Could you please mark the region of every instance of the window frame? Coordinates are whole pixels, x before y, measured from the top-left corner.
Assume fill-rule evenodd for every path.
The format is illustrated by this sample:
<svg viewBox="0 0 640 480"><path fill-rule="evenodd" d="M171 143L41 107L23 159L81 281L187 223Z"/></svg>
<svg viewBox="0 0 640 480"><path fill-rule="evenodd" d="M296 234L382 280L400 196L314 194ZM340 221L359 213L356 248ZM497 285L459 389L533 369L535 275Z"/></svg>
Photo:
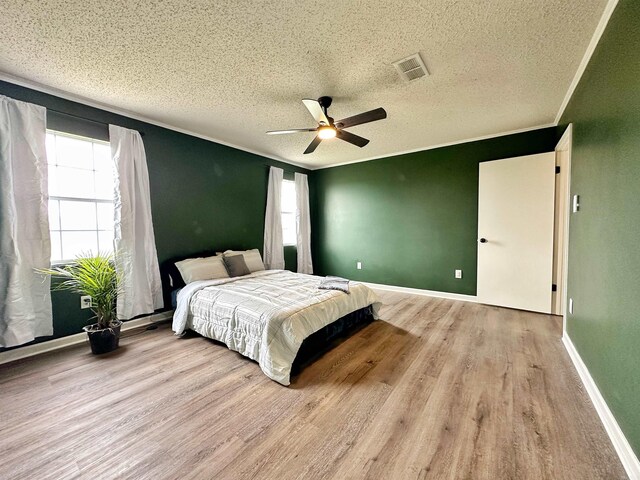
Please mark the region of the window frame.
<svg viewBox="0 0 640 480"><path fill-rule="evenodd" d="M61 253L64 253L62 232L88 232L95 233L96 237L96 241L99 251L103 251L100 247L100 233L110 230L102 230L99 228L98 211L98 204L110 204L115 206L115 198L107 199L84 197L73 197L56 195L52 195L48 191L47 200L47 209L51 209L51 201L58 201L58 229L53 230L49 221L49 229L50 239L54 235L58 235L61 251ZM60 203L65 201L87 203L95 205L96 222L95 226L95 230L66 230L62 229L62 219ZM47 128L46 134L52 134L55 136L61 136L83 141L88 142L92 144L92 156L91 161L94 162L94 157L93 144L98 144L110 147L110 142L104 140L70 133L58 130ZM76 258L62 258L64 259L50 260L52 266L66 265L74 262ZM51 173L50 167L58 168L59 166L66 167L65 165L59 165L57 161L57 148L56 150L56 157L53 164L47 156L47 175ZM95 178L96 172L101 171L95 169L95 163L93 163L91 170ZM108 252L113 252L113 247Z"/></svg>
<svg viewBox="0 0 640 480"><path fill-rule="evenodd" d="M298 240L294 239L293 243L286 243L284 236L284 221L285 215L293 215L294 227L295 223L297 211L297 206L295 201L296 195L295 180L282 179L282 191L284 191L284 187L285 183L291 184L293 188L294 194L294 201L293 210L284 210L284 205L282 201L282 194L281 197L281 207L280 211L282 227L283 235L283 247L297 246L297 241Z"/></svg>

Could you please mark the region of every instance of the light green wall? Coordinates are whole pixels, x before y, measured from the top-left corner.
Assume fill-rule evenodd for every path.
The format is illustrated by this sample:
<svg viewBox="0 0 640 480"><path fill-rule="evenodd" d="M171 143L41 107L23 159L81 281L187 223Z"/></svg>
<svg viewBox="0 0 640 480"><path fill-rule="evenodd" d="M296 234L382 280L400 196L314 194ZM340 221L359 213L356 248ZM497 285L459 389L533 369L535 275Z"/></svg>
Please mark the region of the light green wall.
<svg viewBox="0 0 640 480"><path fill-rule="evenodd" d="M567 327L571 339L636 453L640 455L640 0L621 0L615 11L571 100L561 119L561 124L573 123L572 194L580 194L580 212L571 215L568 296L574 299L574 314L569 316Z"/></svg>
<svg viewBox="0 0 640 480"><path fill-rule="evenodd" d="M318 273L344 276L352 279L406 287L474 295L476 291L477 252L478 176L480 162L552 151L556 145L557 133L555 127L529 132L326 169L313 171L312 180L316 194L312 216L313 245L315 268ZM454 279L454 269L463 269L463 279ZM357 260L363 261L363 270L356 270Z"/></svg>

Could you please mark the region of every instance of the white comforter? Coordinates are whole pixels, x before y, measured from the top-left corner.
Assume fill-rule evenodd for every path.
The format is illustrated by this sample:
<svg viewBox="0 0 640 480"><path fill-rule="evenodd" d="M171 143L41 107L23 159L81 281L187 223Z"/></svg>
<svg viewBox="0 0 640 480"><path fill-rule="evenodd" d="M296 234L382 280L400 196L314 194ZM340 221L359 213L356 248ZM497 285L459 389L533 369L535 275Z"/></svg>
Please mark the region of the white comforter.
<svg viewBox="0 0 640 480"><path fill-rule="evenodd" d="M240 277L218 280L198 281L189 284L179 292L173 322L173 329L178 336L187 329L191 329L205 336L225 343L229 348L257 361L265 374L270 378L284 385L289 385L291 367L300 346L305 338L336 320L356 310L373 305L374 318L377 318L379 303L374 292L364 285L350 281L350 293L317 289L322 277L295 273L281 270L267 270Z"/></svg>

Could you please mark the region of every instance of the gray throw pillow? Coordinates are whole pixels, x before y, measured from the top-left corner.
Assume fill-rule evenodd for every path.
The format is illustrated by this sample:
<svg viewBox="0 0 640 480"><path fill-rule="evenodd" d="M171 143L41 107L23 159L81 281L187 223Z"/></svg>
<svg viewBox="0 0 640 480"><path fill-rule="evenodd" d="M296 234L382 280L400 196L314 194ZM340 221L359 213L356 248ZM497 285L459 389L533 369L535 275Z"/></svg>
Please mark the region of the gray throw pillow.
<svg viewBox="0 0 640 480"><path fill-rule="evenodd" d="M234 255L232 256L224 256L223 258L225 266L230 277L235 277L240 276L247 275L251 273L245 262L243 255Z"/></svg>

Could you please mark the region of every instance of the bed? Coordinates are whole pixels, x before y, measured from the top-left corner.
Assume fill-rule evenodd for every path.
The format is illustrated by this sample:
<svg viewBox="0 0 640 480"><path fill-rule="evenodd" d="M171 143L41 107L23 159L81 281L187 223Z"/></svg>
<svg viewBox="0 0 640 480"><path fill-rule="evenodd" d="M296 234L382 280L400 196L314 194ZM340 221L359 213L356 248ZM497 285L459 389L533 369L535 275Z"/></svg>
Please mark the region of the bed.
<svg viewBox="0 0 640 480"><path fill-rule="evenodd" d="M264 373L270 378L283 385L289 385L294 362L298 365L303 362L334 337L377 317L379 302L374 292L365 285L350 281L349 293L335 290L322 290L318 288L323 277L294 273L284 270L261 270L245 275L229 278L195 281L186 284L177 294L173 325L175 335L181 335L188 330L192 330L204 336L224 343L229 348L257 362Z"/></svg>

